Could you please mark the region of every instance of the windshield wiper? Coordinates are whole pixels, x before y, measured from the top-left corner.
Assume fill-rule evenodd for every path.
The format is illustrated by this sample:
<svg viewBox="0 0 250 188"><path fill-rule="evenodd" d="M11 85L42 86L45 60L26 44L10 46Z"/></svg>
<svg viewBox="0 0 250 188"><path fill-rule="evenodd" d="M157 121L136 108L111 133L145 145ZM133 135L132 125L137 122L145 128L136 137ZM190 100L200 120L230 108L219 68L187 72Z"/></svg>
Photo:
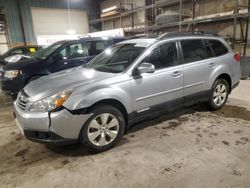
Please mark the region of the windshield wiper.
<svg viewBox="0 0 250 188"><path fill-rule="evenodd" d="M106 66L111 66L116 65L125 64L129 62L127 61L122 61L118 62L109 64L106 64Z"/></svg>
<svg viewBox="0 0 250 188"><path fill-rule="evenodd" d="M34 59L39 60L45 60L43 58L39 57L33 56Z"/></svg>
<svg viewBox="0 0 250 188"><path fill-rule="evenodd" d="M106 67L98 67L100 68L95 68L95 70L103 72L116 73L118 72L114 70Z"/></svg>

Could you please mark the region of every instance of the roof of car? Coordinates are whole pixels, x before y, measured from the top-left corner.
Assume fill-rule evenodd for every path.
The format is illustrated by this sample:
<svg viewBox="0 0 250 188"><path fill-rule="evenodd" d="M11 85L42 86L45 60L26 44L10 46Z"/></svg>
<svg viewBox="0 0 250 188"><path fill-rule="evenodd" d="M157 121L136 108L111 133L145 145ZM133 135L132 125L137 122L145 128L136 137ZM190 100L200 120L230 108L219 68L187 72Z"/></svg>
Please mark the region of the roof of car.
<svg viewBox="0 0 250 188"><path fill-rule="evenodd" d="M58 43L56 44L61 44L69 42L76 42L80 40L81 41L103 41L108 40L119 39L117 40L121 39L125 39L124 40L128 38L125 37L81 37L83 38L75 39L68 39L59 41L54 43L54 44Z"/></svg>
<svg viewBox="0 0 250 188"><path fill-rule="evenodd" d="M132 39L123 41L118 44L137 44L141 46L142 47L146 47L152 44L157 41L156 39L148 38L139 38L135 39Z"/></svg>
<svg viewBox="0 0 250 188"><path fill-rule="evenodd" d="M120 42L120 44L130 44L128 43L138 44L138 46L145 47L147 47L156 42L160 42L159 41L168 39L185 38L221 38L218 34L211 32L193 32L195 33L187 32L170 32L172 33L167 33L163 34L156 38L140 38L132 39Z"/></svg>
<svg viewBox="0 0 250 188"><path fill-rule="evenodd" d="M33 44L35 45L22 45L13 47L10 49L23 48L36 47L42 47L39 45Z"/></svg>

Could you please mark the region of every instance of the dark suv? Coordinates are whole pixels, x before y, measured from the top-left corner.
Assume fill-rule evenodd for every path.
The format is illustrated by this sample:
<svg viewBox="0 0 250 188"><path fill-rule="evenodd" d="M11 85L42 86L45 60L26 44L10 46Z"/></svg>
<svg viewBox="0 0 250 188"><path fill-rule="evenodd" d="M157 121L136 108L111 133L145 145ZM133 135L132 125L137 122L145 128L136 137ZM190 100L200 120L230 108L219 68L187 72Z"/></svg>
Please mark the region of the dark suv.
<svg viewBox="0 0 250 188"><path fill-rule="evenodd" d="M118 42L125 40L125 37L116 37L114 38L82 38L78 40L63 41L57 42L44 49L40 50L36 55L29 59L26 59L16 63L6 65L0 73L1 85L2 91L15 97L20 90L29 82L38 78L45 75L67 69L83 65L90 61L94 57L101 52L106 48Z"/></svg>

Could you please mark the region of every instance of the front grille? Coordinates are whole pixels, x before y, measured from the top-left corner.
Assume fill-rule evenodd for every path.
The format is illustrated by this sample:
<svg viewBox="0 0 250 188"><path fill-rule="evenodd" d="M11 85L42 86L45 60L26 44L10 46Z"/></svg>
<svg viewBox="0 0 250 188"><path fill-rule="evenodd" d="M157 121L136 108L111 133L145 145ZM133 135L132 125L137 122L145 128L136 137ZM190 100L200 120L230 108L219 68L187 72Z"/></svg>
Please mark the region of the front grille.
<svg viewBox="0 0 250 188"><path fill-rule="evenodd" d="M26 107L28 102L28 98L29 98L27 94L23 91L20 91L18 95L17 103L18 103L19 108L23 110L24 112L26 109Z"/></svg>

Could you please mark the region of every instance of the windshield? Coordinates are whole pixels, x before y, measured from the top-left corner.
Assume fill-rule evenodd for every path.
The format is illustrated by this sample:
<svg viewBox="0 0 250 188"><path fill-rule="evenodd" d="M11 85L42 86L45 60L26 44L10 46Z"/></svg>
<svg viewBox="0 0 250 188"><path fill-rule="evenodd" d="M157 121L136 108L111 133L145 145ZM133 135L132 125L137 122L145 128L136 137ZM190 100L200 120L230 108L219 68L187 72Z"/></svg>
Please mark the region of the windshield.
<svg viewBox="0 0 250 188"><path fill-rule="evenodd" d="M135 44L117 44L112 47L107 49L90 62L91 63L86 66L88 68L92 68L96 70L104 72L119 73L125 71L130 65L138 56L140 54L141 54L145 47L138 46Z"/></svg>
<svg viewBox="0 0 250 188"><path fill-rule="evenodd" d="M56 43L54 44L53 44L45 48L43 48L37 51L37 52L34 56L34 58L39 59L45 60L43 59L45 59L50 55L62 45L62 43Z"/></svg>

